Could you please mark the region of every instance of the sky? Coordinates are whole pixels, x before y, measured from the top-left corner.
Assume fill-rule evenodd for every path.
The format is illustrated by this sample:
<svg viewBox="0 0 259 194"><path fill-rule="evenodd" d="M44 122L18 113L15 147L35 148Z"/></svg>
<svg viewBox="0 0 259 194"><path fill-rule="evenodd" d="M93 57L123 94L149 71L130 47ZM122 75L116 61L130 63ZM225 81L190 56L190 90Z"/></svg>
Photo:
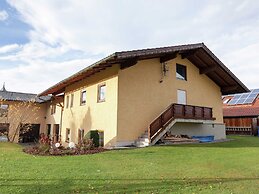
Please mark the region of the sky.
<svg viewBox="0 0 259 194"><path fill-rule="evenodd" d="M117 51L195 43L203 42L248 88L259 88L259 39L259 1L251 0L219 0L215 1L203 0L93 0L0 0L0 86L5 82L6 90L33 93L39 93L60 81L112 53Z"/></svg>

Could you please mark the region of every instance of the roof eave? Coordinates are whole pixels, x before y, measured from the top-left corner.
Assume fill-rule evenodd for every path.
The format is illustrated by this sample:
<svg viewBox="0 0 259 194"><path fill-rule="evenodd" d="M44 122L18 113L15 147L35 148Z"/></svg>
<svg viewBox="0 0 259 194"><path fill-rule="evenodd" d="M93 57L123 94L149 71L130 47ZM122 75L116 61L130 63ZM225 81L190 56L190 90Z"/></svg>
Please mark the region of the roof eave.
<svg viewBox="0 0 259 194"><path fill-rule="evenodd" d="M40 96L49 95L51 90L52 90L63 84L83 73L84 73L89 70L96 66L101 64L115 57L116 57L116 53L114 53L108 56L109 57L104 58L89 66L76 73L61 81L49 88L42 92L37 95L38 96ZM65 92L65 85L61 90L59 90L61 94L64 90Z"/></svg>
<svg viewBox="0 0 259 194"><path fill-rule="evenodd" d="M127 60L131 58L138 58L138 60L142 60L145 54L149 56L154 58L158 56L168 54L168 52L188 52L194 50L203 49L212 60L232 79L234 84L234 88L228 89L228 91L224 91L220 85L218 84L221 88L223 95L227 95L237 93L249 92L249 89L230 71L212 52L206 47L204 43L196 43L198 44L181 45L169 47L163 47L151 49L147 49L128 51L116 52L101 60L87 67L75 74L63 80L51 87L37 95L39 96L52 94L56 94L64 92L67 85L73 84L78 78L77 77L82 77L89 72L93 70L94 72L94 68L104 65L110 61L114 61Z"/></svg>
<svg viewBox="0 0 259 194"><path fill-rule="evenodd" d="M202 48L217 62L219 66L231 76L237 83L239 87L239 89L234 90L227 92L223 93L223 95L228 95L238 93L250 92L250 91L236 76L221 62L208 47L204 44L201 45L203 45Z"/></svg>

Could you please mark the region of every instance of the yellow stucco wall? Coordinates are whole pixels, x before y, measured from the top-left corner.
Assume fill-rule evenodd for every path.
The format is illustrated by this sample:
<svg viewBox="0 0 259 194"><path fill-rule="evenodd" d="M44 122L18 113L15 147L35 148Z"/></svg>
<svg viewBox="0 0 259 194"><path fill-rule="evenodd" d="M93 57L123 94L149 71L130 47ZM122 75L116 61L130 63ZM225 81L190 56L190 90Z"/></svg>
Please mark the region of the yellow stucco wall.
<svg viewBox="0 0 259 194"><path fill-rule="evenodd" d="M45 120L46 108L46 104L28 103L21 102L15 101L3 101L2 104L7 104L9 105L8 112L8 116L6 117L0 117L0 123L8 123L10 124L9 129L9 138L13 137L16 130L20 122L24 124L28 123L31 124L40 124L40 133L44 132L45 130ZM16 134L15 141L16 143L18 140L19 134Z"/></svg>
<svg viewBox="0 0 259 194"><path fill-rule="evenodd" d="M110 146L116 143L117 129L117 102L118 80L118 66L114 64L114 66L98 73L88 78L82 80L78 82L67 87L65 91L65 98L64 105L65 105L63 114L61 135L63 144L65 141L66 133L66 129L69 128L71 132L71 141L78 143L78 129L84 129L85 134L91 130L100 130L104 132L104 142L105 146ZM105 102L97 102L98 88L98 84L106 83L106 97ZM73 107L66 108L66 102L68 94L71 100L71 96L72 92L74 95L74 100ZM86 89L86 105L80 105L81 97L81 91Z"/></svg>
<svg viewBox="0 0 259 194"><path fill-rule="evenodd" d="M169 105L177 102L177 89L185 90L187 93L187 104L200 106L213 107L213 115L216 119L216 123L223 123L221 94L220 87L218 86L210 79L205 75L199 75L199 69L188 60L187 59L183 59L178 55L175 59L168 61L167 65L169 69L167 76L163 78L163 82L161 84L160 81L162 76L161 69L161 65L158 58L139 61L135 66L119 71L119 79L118 86L119 90L118 95L118 129L117 140L118 142L129 141L133 141L139 137L148 127L151 121L154 119ZM176 63L177 63L187 66L187 81L176 79Z"/></svg>
<svg viewBox="0 0 259 194"><path fill-rule="evenodd" d="M121 142L128 142L136 140L148 127L151 121L159 115L169 104L177 102L177 89L185 90L187 93L187 104L199 106L213 107L213 115L216 119L215 123L223 123L222 105L220 88L210 79L205 75L200 75L198 68L186 59L183 59L179 56L176 58L167 62L168 70L167 75L163 78L163 82L160 82L162 77L161 65L158 58L138 61L136 65L120 71L119 65L115 65L69 86L65 90L63 116L61 126L61 135L62 141L65 145L66 131L68 127L71 131L71 141L78 143L78 129L84 129L85 134L91 130L99 130L104 131L104 142L105 146L113 146ZM40 107L37 118L41 118L36 122L32 116L29 123L38 123L42 125L40 131L46 133L46 125L50 123L52 129L54 124L60 124L61 118L61 107L57 106L55 115L50 115L51 104L59 102L53 101L47 103L34 105ZM176 63L187 66L187 81L176 79ZM106 83L106 98L105 102L97 102L98 90L98 84ZM71 94L74 94L73 107L66 108L67 95L71 98ZM80 104L82 90L86 90L87 96L85 105Z"/></svg>
<svg viewBox="0 0 259 194"><path fill-rule="evenodd" d="M62 109L56 101L52 102L50 102L46 103L46 124L59 124L61 120L61 111ZM56 106L56 112L53 114L51 114L51 107L54 103ZM63 101L62 104L63 106Z"/></svg>
<svg viewBox="0 0 259 194"><path fill-rule="evenodd" d="M44 129L44 133L47 134L47 125L50 124L51 126L51 138L53 135L54 131L53 131L55 123L60 125L61 121L62 108L63 104L63 98L59 98L61 99L53 100L50 102L46 102L46 119ZM54 105L56 106L56 112L53 114L51 114L51 106ZM58 126L60 127L62 126Z"/></svg>

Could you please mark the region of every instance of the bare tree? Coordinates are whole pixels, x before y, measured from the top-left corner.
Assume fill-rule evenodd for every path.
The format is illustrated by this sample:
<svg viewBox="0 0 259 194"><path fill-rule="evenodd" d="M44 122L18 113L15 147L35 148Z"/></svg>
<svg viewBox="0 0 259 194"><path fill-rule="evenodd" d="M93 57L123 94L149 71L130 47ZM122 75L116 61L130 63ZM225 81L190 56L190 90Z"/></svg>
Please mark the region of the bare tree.
<svg viewBox="0 0 259 194"><path fill-rule="evenodd" d="M18 138L20 134L21 134L25 133L32 129L32 120L35 124L39 118L38 117L38 112L40 108L35 102L33 99L29 101L13 101L13 102L1 100L3 105L4 104L8 104L8 108L6 111L2 111L4 112L2 116L6 116L5 122L10 124L9 127L8 134L8 138L10 142L14 142L17 136Z"/></svg>

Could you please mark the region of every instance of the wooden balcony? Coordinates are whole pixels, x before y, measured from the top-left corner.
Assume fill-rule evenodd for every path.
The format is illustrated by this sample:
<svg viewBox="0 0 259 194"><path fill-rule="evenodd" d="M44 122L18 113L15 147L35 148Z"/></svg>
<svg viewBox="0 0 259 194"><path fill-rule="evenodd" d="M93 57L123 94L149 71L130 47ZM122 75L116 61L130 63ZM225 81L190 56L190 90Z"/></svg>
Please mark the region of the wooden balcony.
<svg viewBox="0 0 259 194"><path fill-rule="evenodd" d="M172 104L152 122L149 126L149 138L151 142L168 124L175 119L185 119L204 120L214 120L212 112L212 108L197 106L188 105L176 104Z"/></svg>

